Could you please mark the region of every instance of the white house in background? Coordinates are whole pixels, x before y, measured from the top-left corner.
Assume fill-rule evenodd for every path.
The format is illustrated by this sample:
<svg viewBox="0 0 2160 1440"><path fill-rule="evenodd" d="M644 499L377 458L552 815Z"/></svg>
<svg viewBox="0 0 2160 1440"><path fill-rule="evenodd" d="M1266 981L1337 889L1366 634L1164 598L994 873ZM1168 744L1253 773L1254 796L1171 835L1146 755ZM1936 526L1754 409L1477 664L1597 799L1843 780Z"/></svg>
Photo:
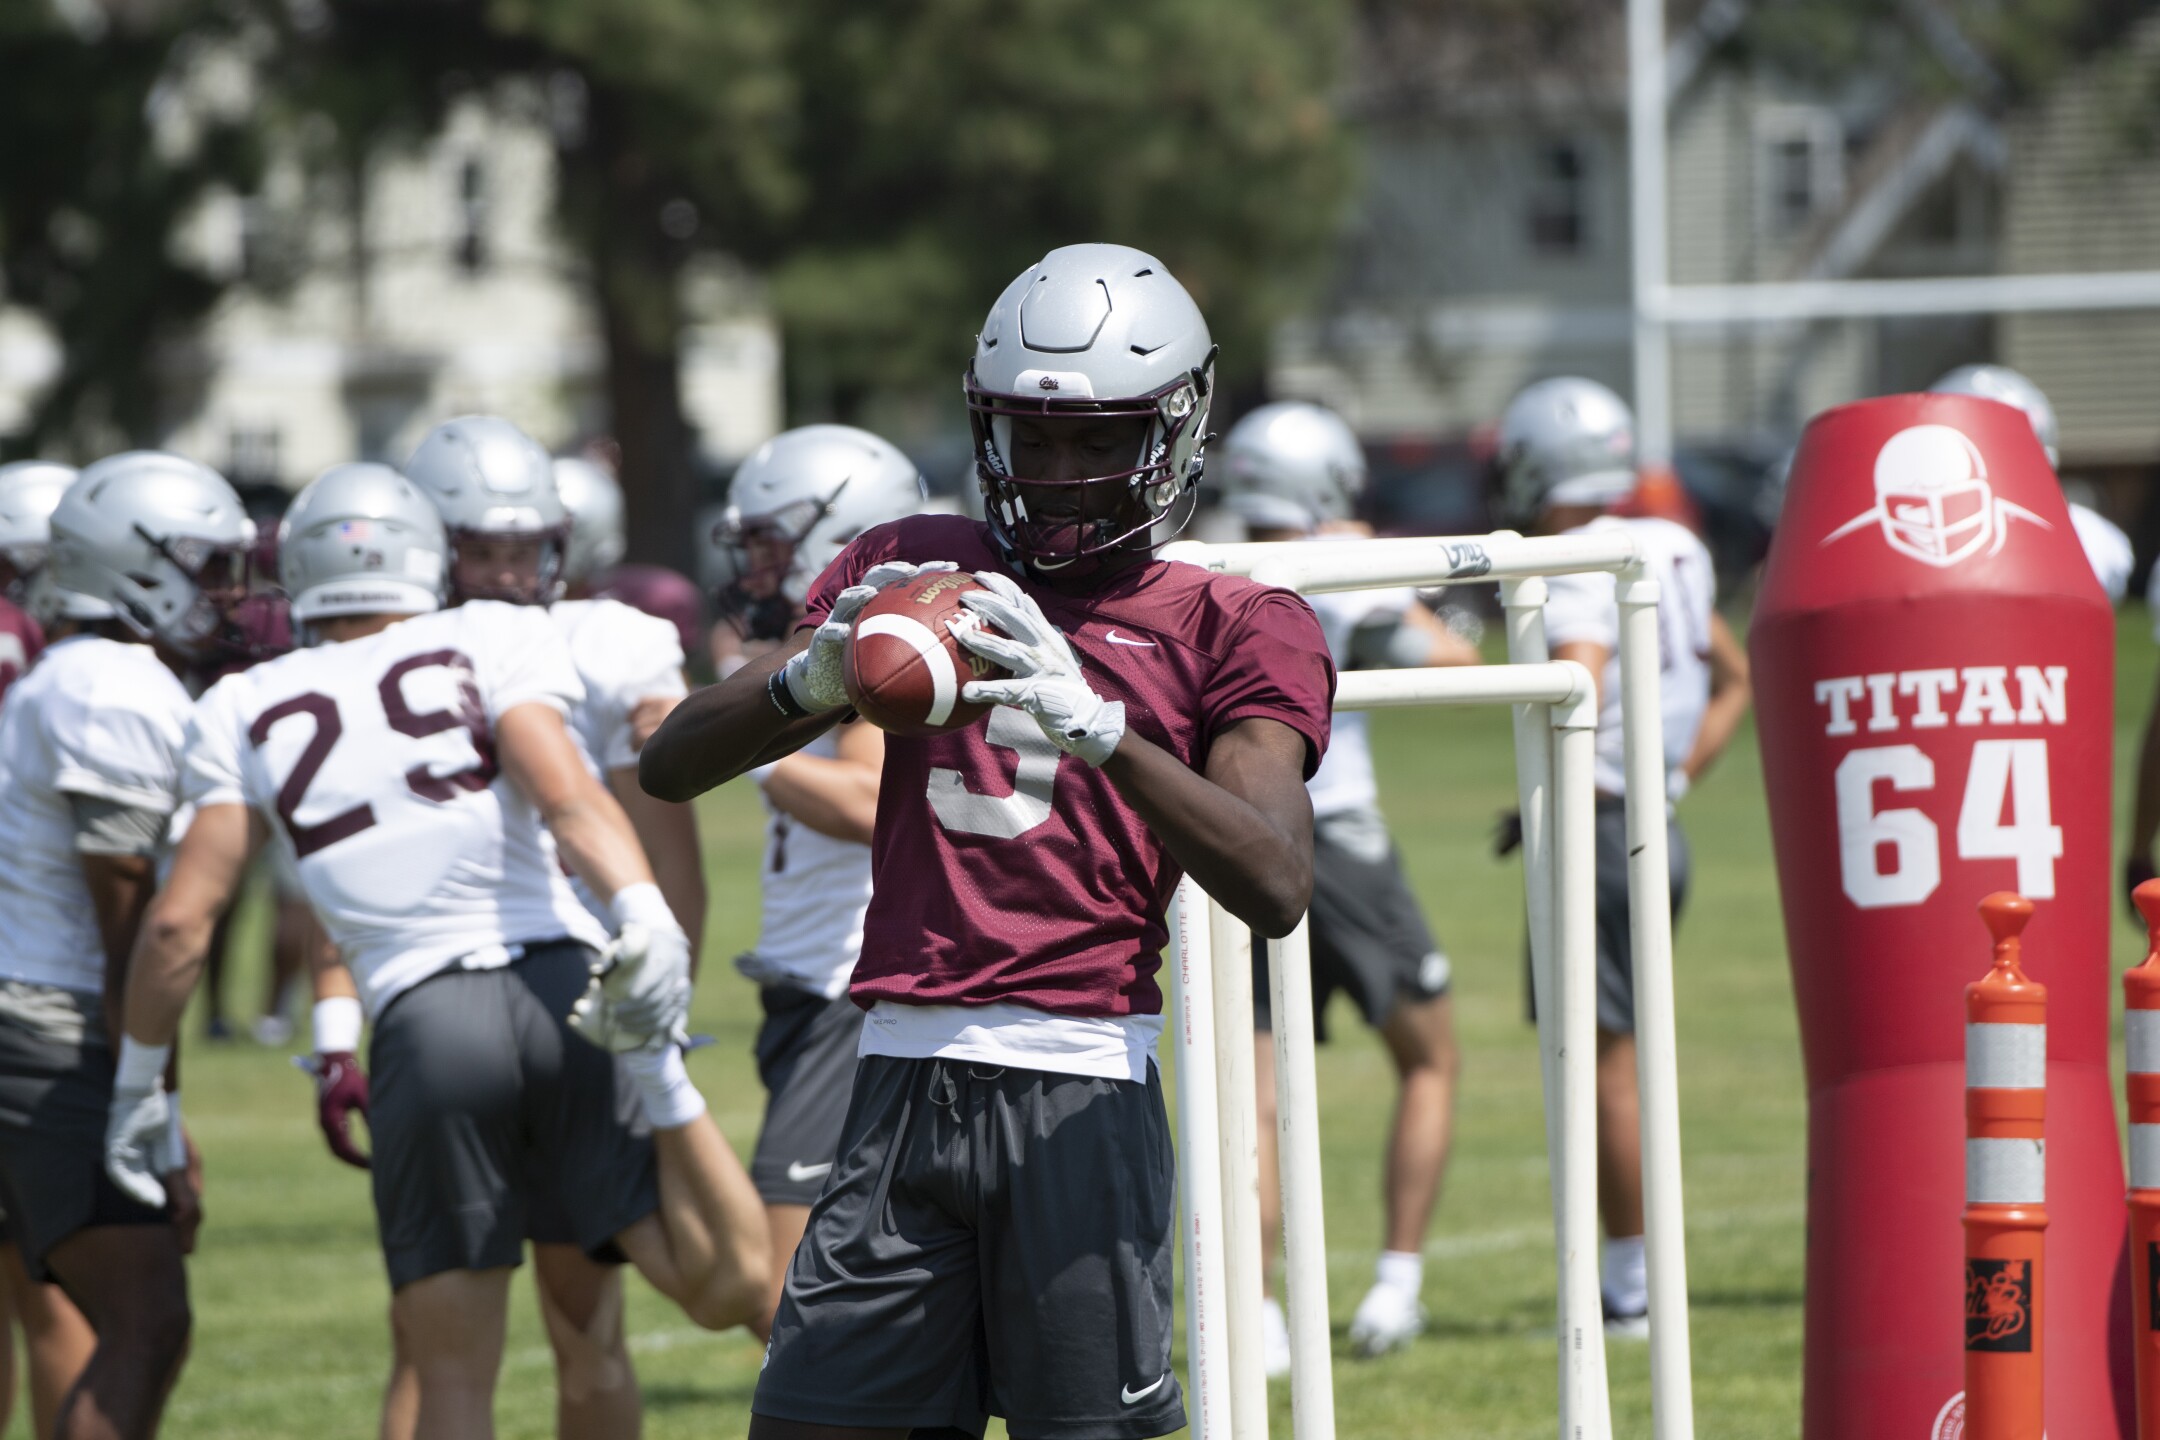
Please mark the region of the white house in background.
<svg viewBox="0 0 2160 1440"><path fill-rule="evenodd" d="M441 137L411 155L381 162L370 175L364 212L355 221L336 177L306 175L290 163L274 170L261 197L223 196L204 206L184 241L234 281L194 343L170 355L166 390L172 420L162 444L217 466L239 482L298 486L329 465L357 458L401 461L428 427L449 415L480 410L504 415L558 449L594 437L605 429L603 357L595 319L552 228L553 149L544 127L474 104L458 107ZM778 333L747 282L716 266L697 273L688 288L694 322L683 344L683 400L702 449L716 466L731 464L779 429L782 411ZM22 312L0 311L0 432L16 426L58 360L51 339Z"/></svg>
<svg viewBox="0 0 2160 1440"><path fill-rule="evenodd" d="M1307 317L1281 327L1271 357L1271 390L1333 403L1374 443L1460 439L1493 420L1520 384L1568 371L1632 389L1623 34L1616 5L1604 29L1587 25L1534 56L1497 64L1485 35L1451 31L1445 19L1367 36L1352 104L1367 144L1363 195L1340 255L1334 291ZM1672 279L1686 283L2135 268L2160 262L2160 159L2131 159L2097 66L2065 76L2041 102L2001 114L1995 78L1946 22L1912 35L1964 89L1924 95L1868 73L1847 73L1833 90L1704 61L1748 14L1752 0L1675 5L1669 54ZM1675 343L1676 426L1682 447L1773 455L1814 411L1854 397L1920 387L1956 363L1991 358L2027 371L2049 391L2062 415L2065 465L2121 483L2160 459L2160 314L1828 321L1757 331L1681 332ZM2147 78L2160 73L2160 18L2133 32Z"/></svg>

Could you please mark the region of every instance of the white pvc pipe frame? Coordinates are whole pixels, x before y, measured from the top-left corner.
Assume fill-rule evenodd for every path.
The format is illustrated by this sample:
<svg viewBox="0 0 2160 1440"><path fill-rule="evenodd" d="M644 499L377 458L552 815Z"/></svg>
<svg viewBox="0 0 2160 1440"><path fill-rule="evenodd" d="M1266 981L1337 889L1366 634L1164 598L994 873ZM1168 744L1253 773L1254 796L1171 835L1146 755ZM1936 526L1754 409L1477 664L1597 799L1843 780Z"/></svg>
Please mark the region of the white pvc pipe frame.
<svg viewBox="0 0 2160 1440"><path fill-rule="evenodd" d="M1501 582L1511 664L1467 669L1357 671L1339 677L1337 709L1496 702L1513 705L1532 961L1554 1201L1560 1320L1559 1434L1563 1440L1605 1440L1611 1433L1597 1264L1595 1113L1594 681L1578 666L1547 661L1544 574L1613 572L1621 616L1620 667L1649 1273L1654 1424L1657 1440L1690 1440L1693 1434L1657 624L1658 591L1626 534L1528 538L1500 532L1491 536L1213 546L1187 542L1165 548L1163 556L1312 593L1407 585ZM1225 1201L1226 1187L1250 1184L1242 1130L1220 1126L1224 1090L1241 1109L1252 1102L1222 1075L1224 1051L1243 1037L1219 1032L1215 985L1249 986L1250 968L1236 957L1210 958L1217 924L1185 924L1206 901L1189 879L1180 886L1176 915L1179 1093L1193 1433L1202 1440L1265 1437L1268 1415L1250 1380L1259 1333L1257 1216ZM1304 924L1268 950L1273 1003L1295 1440L1332 1440L1334 1427L1308 940Z"/></svg>

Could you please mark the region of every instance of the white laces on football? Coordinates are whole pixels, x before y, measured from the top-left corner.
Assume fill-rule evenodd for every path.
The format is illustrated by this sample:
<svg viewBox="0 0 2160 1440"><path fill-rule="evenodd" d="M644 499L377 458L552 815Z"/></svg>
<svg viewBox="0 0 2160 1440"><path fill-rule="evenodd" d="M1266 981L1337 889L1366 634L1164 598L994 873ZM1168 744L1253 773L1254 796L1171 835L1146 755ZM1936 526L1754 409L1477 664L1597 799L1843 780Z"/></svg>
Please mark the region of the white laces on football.
<svg viewBox="0 0 2160 1440"><path fill-rule="evenodd" d="M951 624L951 630L964 647L1011 672L1013 679L974 681L961 691L967 702L1010 705L1031 715L1058 749L1098 767L1114 752L1126 732L1124 703L1105 700L1088 685L1072 646L1029 595L1009 576L985 571L974 576L986 589L963 594L961 604L1000 634L979 625Z"/></svg>

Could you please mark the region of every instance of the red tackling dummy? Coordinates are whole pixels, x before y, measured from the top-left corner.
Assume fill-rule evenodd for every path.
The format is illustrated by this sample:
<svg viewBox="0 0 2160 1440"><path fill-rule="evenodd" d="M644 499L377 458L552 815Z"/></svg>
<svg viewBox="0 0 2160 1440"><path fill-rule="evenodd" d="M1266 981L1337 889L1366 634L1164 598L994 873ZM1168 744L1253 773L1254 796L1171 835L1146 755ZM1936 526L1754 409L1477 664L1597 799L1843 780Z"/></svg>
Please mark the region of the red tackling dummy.
<svg viewBox="0 0 2160 1440"><path fill-rule="evenodd" d="M2076 538L2058 483L2022 412L1976 396L1900 395L1836 407L1811 421L1798 450L1750 634L1763 758L1809 1091L1804 1420L1805 1440L1954 1440L1962 1431L1966 1301L1960 1227L1966 1171L1963 990L1974 969L1973 907L1989 892L2014 888L2035 904L2023 947L2030 976L2047 987L2045 1193L2049 1216L2045 1309L2046 1427L2051 1436L2111 1440L2127 1429L2129 1394L2123 1176L2108 1059L2114 617Z"/></svg>
<svg viewBox="0 0 2160 1440"><path fill-rule="evenodd" d="M946 733L977 724L993 707L962 700L961 688L972 681L1006 677L1006 671L961 646L948 627L954 621L970 625L982 623L960 601L967 592L984 588L967 573L947 571L924 575L886 587L859 613L849 637L844 664L844 680L850 702L862 717L889 733L919 737Z"/></svg>

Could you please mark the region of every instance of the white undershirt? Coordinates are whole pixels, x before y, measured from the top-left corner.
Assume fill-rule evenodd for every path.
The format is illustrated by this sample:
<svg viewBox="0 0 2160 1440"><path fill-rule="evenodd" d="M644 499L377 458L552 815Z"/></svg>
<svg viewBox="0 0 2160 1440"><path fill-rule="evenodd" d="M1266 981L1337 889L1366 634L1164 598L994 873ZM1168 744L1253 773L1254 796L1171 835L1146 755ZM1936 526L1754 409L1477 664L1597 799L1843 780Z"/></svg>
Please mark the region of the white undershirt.
<svg viewBox="0 0 2160 1440"><path fill-rule="evenodd" d="M1008 1001L976 1006L923 1006L879 1000L867 1014L857 1054L908 1059L945 1058L1027 1070L1143 1082L1165 1020L1161 1014L1118 1017L1079 1017L1055 1014Z"/></svg>

